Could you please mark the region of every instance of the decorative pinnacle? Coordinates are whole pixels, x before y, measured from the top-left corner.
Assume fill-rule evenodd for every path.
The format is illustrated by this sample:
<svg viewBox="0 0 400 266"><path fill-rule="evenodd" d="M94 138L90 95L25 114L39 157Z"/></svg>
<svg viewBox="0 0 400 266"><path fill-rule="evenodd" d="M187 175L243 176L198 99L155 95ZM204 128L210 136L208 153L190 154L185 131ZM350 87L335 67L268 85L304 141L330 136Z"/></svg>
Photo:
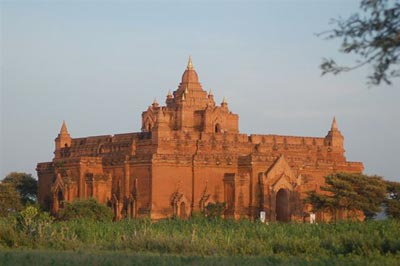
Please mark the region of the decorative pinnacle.
<svg viewBox="0 0 400 266"><path fill-rule="evenodd" d="M183 93L182 96L182 101L184 101L186 97L185 98L185 93Z"/></svg>
<svg viewBox="0 0 400 266"><path fill-rule="evenodd" d="M158 102L156 98L154 98L152 105L154 106L158 106Z"/></svg>
<svg viewBox="0 0 400 266"><path fill-rule="evenodd" d="M60 132L60 134L69 134L67 128L65 121L64 119L62 125Z"/></svg>
<svg viewBox="0 0 400 266"><path fill-rule="evenodd" d="M171 97L172 95L171 90L168 90L168 92L167 97Z"/></svg>
<svg viewBox="0 0 400 266"><path fill-rule="evenodd" d="M186 86L185 90L185 94L188 94L188 86Z"/></svg>
<svg viewBox="0 0 400 266"><path fill-rule="evenodd" d="M331 130L338 130L337 124L335 116L334 116L331 127Z"/></svg>
<svg viewBox="0 0 400 266"><path fill-rule="evenodd" d="M189 56L187 67L187 70L193 70L193 65L191 56Z"/></svg>
<svg viewBox="0 0 400 266"><path fill-rule="evenodd" d="M225 97L224 97L222 102L221 105L227 105L227 102Z"/></svg>
<svg viewBox="0 0 400 266"><path fill-rule="evenodd" d="M211 88L209 91L209 96L213 96L213 92Z"/></svg>

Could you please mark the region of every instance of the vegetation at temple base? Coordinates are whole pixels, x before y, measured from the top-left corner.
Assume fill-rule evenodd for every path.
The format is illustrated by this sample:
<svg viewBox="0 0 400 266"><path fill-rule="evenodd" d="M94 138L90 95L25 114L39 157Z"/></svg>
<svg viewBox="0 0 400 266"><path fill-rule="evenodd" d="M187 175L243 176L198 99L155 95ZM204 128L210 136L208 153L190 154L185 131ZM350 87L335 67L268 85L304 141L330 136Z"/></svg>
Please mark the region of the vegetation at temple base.
<svg viewBox="0 0 400 266"><path fill-rule="evenodd" d="M350 67L338 65L333 59L324 59L321 65L322 74L331 73L336 74L352 70L367 65L371 65L373 69L372 73L368 77L370 85L378 85L382 82L387 84L391 84L391 79L400 77L400 71L399 67L400 59L400 2L391 0L362 0L360 5L361 13L352 14L349 18L345 19L340 18L331 20L336 27L320 34L328 39L342 39L342 43L340 51L344 53L357 55L358 59L355 65Z"/></svg>
<svg viewBox="0 0 400 266"><path fill-rule="evenodd" d="M211 203L207 204L205 211L205 216L212 219L215 218L222 217L226 208L226 203L222 202L217 202L215 203Z"/></svg>
<svg viewBox="0 0 400 266"><path fill-rule="evenodd" d="M101 222L87 219L77 219L66 221L59 221L31 206L20 212L0 220L0 265L22 264L26 260L42 265L72 265L76 264L117 265L137 264L148 265L168 264L181 265L191 264L195 265L240 264L249 265L282 264L319 265L324 264L337 265L347 261L357 265L373 264L378 265L391 265L400 259L400 221L393 219L381 221L324 223L320 224L290 223L276 223L264 224L258 221L240 220L239 221L197 217L187 220L172 219L153 222L147 219L131 220L127 219L116 222L105 221Z"/></svg>
<svg viewBox="0 0 400 266"><path fill-rule="evenodd" d="M95 199L91 198L90 199L78 200L71 202L64 202L64 206L57 215L57 219L66 221L67 220L73 220L82 218L95 221L112 221L113 217L113 213L111 209L104 205L99 203Z"/></svg>
<svg viewBox="0 0 400 266"><path fill-rule="evenodd" d="M373 218L380 210L387 197L387 189L385 181L380 176L369 176L361 174L337 173L327 176L325 179L326 186L321 187L321 190L325 193L318 193L314 191L309 192L306 202L312 204L314 211L324 211L329 210L333 211L335 220L339 211L342 211L346 213L348 219L354 219L357 211L362 211L367 219Z"/></svg>

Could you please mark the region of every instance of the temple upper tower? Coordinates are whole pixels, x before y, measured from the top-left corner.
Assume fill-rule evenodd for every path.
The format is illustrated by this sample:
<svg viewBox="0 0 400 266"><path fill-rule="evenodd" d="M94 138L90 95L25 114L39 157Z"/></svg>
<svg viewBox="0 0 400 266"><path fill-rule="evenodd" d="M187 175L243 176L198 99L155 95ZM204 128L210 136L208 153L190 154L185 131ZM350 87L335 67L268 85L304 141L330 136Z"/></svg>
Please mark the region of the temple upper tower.
<svg viewBox="0 0 400 266"><path fill-rule="evenodd" d="M60 132L55 140L55 152L54 152L56 157L60 156L60 150L63 148L67 148L71 146L71 143L72 139L68 131L65 121L63 121L62 126L60 130Z"/></svg>
<svg viewBox="0 0 400 266"><path fill-rule="evenodd" d="M238 132L238 116L230 112L225 98L219 107L215 102L214 95L211 90L208 94L202 87L199 81L198 75L193 66L192 58L190 56L186 68L182 76L181 81L177 89L172 94L169 90L166 99L166 106L160 106L153 103L146 111L142 113L142 132L152 132L154 136L160 136L161 130L164 134L168 134L168 131L203 132L212 133L233 132Z"/></svg>
<svg viewBox="0 0 400 266"><path fill-rule="evenodd" d="M344 138L343 136L339 130L337 125L336 118L334 117L332 122L330 131L328 133L325 138L325 143L327 146L331 146L333 151L336 152L345 154L344 153Z"/></svg>
<svg viewBox="0 0 400 266"><path fill-rule="evenodd" d="M191 56L189 56L187 66L182 76L181 82L178 87L176 91L173 92L174 99L175 104L179 106L185 106L186 108L197 109L202 109L206 107L209 102L206 91L204 91L199 81L198 75L194 68Z"/></svg>

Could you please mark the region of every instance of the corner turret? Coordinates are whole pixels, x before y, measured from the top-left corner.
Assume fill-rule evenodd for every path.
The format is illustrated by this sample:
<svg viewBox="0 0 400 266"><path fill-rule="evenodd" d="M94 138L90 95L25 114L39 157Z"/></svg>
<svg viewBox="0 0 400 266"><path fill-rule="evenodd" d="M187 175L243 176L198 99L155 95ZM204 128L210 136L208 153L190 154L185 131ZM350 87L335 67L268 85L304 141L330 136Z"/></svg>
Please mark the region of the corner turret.
<svg viewBox="0 0 400 266"><path fill-rule="evenodd" d="M334 117L332 122L330 131L328 133L325 138L325 145L330 146L331 146L334 151L340 152L344 152L343 144L344 142L344 138L340 131L339 130L337 125L336 118Z"/></svg>
<svg viewBox="0 0 400 266"><path fill-rule="evenodd" d="M224 97L222 102L221 103L221 107L223 108L227 108L228 106L228 104L225 97Z"/></svg>
<svg viewBox="0 0 400 266"><path fill-rule="evenodd" d="M71 142L72 140L68 131L65 121L63 120L62 126L60 130L60 132L55 140L55 153L56 157L58 157L60 153L60 150L64 148L68 148L71 146Z"/></svg>

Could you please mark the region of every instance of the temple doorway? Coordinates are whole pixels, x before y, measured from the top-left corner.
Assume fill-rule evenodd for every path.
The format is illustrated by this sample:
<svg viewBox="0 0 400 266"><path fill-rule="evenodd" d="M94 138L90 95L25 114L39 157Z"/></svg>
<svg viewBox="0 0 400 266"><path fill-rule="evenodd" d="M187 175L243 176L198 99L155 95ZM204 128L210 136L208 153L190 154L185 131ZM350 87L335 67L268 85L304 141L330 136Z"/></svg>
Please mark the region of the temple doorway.
<svg viewBox="0 0 400 266"><path fill-rule="evenodd" d="M180 208L179 216L181 219L185 219L187 218L186 211L186 204L183 202L181 202L179 206Z"/></svg>
<svg viewBox="0 0 400 266"><path fill-rule="evenodd" d="M64 206L63 207L64 203L64 196L61 190L59 190L57 194L57 198L58 206L59 208L63 208Z"/></svg>
<svg viewBox="0 0 400 266"><path fill-rule="evenodd" d="M282 222L288 222L290 221L289 202L289 194L287 190L285 189L280 189L277 194L276 197L276 220Z"/></svg>

